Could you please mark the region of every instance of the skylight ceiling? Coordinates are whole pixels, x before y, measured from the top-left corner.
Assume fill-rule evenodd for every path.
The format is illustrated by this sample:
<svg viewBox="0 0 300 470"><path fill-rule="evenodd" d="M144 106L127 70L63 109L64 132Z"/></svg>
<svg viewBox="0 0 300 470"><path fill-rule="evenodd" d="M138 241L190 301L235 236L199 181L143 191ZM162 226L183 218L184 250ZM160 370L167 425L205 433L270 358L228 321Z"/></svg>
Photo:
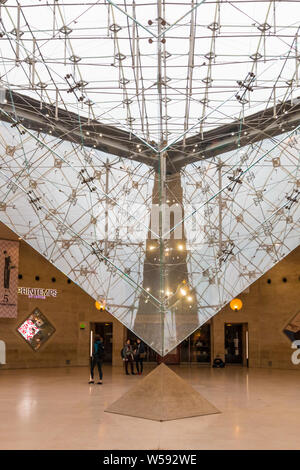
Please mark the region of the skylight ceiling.
<svg viewBox="0 0 300 470"><path fill-rule="evenodd" d="M47 2L1 0L1 69L2 85L10 89L82 115L96 118L100 122L130 131L145 141L155 143L158 148L194 134L207 131L300 95L298 69L300 9L295 1L197 1L147 2L143 1L114 3L109 0L94 2L51 1Z"/></svg>

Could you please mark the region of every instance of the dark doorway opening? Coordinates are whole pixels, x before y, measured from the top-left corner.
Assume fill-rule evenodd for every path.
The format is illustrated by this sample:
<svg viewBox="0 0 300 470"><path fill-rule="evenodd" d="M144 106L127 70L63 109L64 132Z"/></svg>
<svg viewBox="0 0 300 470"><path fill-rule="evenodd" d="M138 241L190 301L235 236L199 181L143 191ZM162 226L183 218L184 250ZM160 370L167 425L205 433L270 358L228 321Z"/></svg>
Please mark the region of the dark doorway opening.
<svg viewBox="0 0 300 470"><path fill-rule="evenodd" d="M228 364L238 364L243 365L249 367L249 347L248 324L246 323L225 323L225 362Z"/></svg>
<svg viewBox="0 0 300 470"><path fill-rule="evenodd" d="M198 363L209 364L211 360L211 336L210 323L206 323L194 332L180 344L180 363Z"/></svg>
<svg viewBox="0 0 300 470"><path fill-rule="evenodd" d="M110 322L98 322L96 323L91 323L91 331L93 331L93 336L98 335L102 337L104 342L104 346L105 354L103 360L103 362L112 364L113 339L113 324Z"/></svg>

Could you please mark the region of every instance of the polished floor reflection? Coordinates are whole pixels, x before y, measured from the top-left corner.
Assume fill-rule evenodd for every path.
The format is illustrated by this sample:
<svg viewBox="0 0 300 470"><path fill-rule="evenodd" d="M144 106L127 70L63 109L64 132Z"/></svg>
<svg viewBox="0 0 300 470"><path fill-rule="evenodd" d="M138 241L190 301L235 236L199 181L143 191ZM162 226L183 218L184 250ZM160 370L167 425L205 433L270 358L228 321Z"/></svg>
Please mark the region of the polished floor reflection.
<svg viewBox="0 0 300 470"><path fill-rule="evenodd" d="M73 368L0 371L0 449L299 449L300 388L300 371L253 369L232 366L222 370L195 366L177 366L172 368L190 383L206 398L220 410L221 414L205 416L161 423L118 415L104 413L105 408L124 393L132 385L143 378L139 376L125 376L122 369L104 366L104 385L87 385L88 370L84 368Z"/></svg>

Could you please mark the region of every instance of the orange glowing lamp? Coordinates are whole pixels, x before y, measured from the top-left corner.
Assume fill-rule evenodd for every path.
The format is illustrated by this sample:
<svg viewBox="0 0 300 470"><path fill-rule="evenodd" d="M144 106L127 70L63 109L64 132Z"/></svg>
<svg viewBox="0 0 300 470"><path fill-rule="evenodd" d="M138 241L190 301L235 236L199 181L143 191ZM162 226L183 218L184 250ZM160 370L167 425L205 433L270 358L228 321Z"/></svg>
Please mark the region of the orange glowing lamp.
<svg viewBox="0 0 300 470"><path fill-rule="evenodd" d="M230 303L230 308L235 311L237 311L241 310L242 306L243 306L243 302L240 299L237 298L233 299Z"/></svg>
<svg viewBox="0 0 300 470"><path fill-rule="evenodd" d="M95 301L95 306L97 310L104 311L105 309L105 304L103 302Z"/></svg>

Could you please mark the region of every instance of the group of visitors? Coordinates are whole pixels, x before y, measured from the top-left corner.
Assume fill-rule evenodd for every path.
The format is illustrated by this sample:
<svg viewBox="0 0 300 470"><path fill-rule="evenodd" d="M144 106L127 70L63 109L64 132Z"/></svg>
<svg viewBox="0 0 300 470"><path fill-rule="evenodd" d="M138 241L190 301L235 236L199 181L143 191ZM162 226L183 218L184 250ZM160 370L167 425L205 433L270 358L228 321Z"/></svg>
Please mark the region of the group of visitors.
<svg viewBox="0 0 300 470"><path fill-rule="evenodd" d="M124 346L121 351L121 355L124 362L125 366L126 375L130 375L128 371L128 364L130 364L131 374L135 376L134 367L134 363L135 361L137 374L140 375L143 373L143 362L146 356L145 346L143 342L138 338L132 346L130 338L127 340ZM99 380L97 384L101 385L103 377L102 365L105 353L103 338L96 334L94 341L92 354L90 364L90 377L89 384L94 384L94 370L97 365L99 375Z"/></svg>
<svg viewBox="0 0 300 470"><path fill-rule="evenodd" d="M131 345L131 341L129 338L126 342L122 350L121 351L121 355L123 360L125 364L125 369L126 375L130 375L128 371L128 366L130 363L131 374L135 376L134 367L134 363L135 361L137 374L140 375L143 373L143 362L146 356L145 346L143 342L138 338L133 346Z"/></svg>

